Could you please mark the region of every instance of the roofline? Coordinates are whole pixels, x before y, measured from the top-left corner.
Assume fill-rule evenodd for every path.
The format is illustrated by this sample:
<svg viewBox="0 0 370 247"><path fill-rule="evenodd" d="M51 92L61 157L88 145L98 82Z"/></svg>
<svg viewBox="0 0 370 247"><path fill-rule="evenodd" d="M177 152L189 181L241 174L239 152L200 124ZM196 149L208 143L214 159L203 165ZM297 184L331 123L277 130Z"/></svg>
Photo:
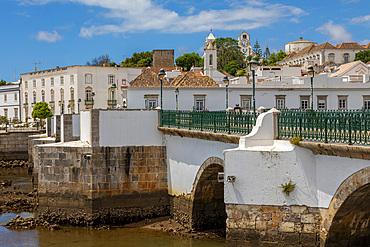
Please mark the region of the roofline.
<svg viewBox="0 0 370 247"><path fill-rule="evenodd" d="M19 75L31 74L31 73L47 71L51 70L67 68L80 67L93 67L110 68L129 68L142 69L147 67L123 67L119 66L115 67L111 66L106 67L102 66L94 65L95 66L81 65L71 65L69 66L65 66L52 68L41 70L34 71L30 72L22 73Z"/></svg>

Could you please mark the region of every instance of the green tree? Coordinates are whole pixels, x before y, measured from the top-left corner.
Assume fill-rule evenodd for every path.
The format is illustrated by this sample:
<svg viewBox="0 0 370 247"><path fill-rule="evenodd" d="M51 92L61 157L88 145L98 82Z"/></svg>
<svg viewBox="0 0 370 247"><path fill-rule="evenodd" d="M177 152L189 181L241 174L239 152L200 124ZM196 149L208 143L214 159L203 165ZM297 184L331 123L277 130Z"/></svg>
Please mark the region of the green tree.
<svg viewBox="0 0 370 247"><path fill-rule="evenodd" d="M5 80L1 79L0 84L0 86L6 85L7 83Z"/></svg>
<svg viewBox="0 0 370 247"><path fill-rule="evenodd" d="M271 53L269 60L268 59L269 65L274 66L272 65L277 65L277 61L278 61L275 53L273 53L275 52Z"/></svg>
<svg viewBox="0 0 370 247"><path fill-rule="evenodd" d="M9 123L8 119L4 116L0 116L0 124L8 124Z"/></svg>
<svg viewBox="0 0 370 247"><path fill-rule="evenodd" d="M361 51L355 54L355 58L354 60L356 61L360 60L366 64L366 63L370 61L370 50L363 50L365 51Z"/></svg>
<svg viewBox="0 0 370 247"><path fill-rule="evenodd" d="M270 56L270 52L268 46L267 46L264 53L263 54L263 58L267 60L269 60Z"/></svg>
<svg viewBox="0 0 370 247"><path fill-rule="evenodd" d="M87 61L86 64L88 66L103 66L105 64L109 64L109 65L114 67L117 64L113 62L112 63L111 59L107 53L106 55L102 55L98 57L92 59L91 62Z"/></svg>
<svg viewBox="0 0 370 247"><path fill-rule="evenodd" d="M280 61L284 59L287 55L284 51L280 50L277 54L276 57L277 55L277 60Z"/></svg>
<svg viewBox="0 0 370 247"><path fill-rule="evenodd" d="M246 72L246 69L241 69L243 70L239 70L236 74L237 77L246 76L249 74Z"/></svg>
<svg viewBox="0 0 370 247"><path fill-rule="evenodd" d="M240 68L238 63L234 60L234 61L229 62L224 68L225 71L230 74L234 76L235 76L238 71Z"/></svg>
<svg viewBox="0 0 370 247"><path fill-rule="evenodd" d="M258 57L262 57L262 51L258 42L258 40L256 40L256 42L254 46L253 45L252 53L258 56Z"/></svg>
<svg viewBox="0 0 370 247"><path fill-rule="evenodd" d="M132 57L128 58L121 62L121 66L124 67L147 67L152 66L153 57L153 53L148 51L145 52L133 53Z"/></svg>
<svg viewBox="0 0 370 247"><path fill-rule="evenodd" d="M269 65L269 61L267 59L263 58L261 63L259 63L263 66L268 66Z"/></svg>
<svg viewBox="0 0 370 247"><path fill-rule="evenodd" d="M36 118L40 119L40 123L42 127L42 120L48 118L53 117L53 114L51 110L48 105L48 103L44 102L38 102L34 107L32 113L32 118L36 119Z"/></svg>
<svg viewBox="0 0 370 247"><path fill-rule="evenodd" d="M186 72L187 71L190 71L191 67L194 66L198 66L202 64L203 62L202 56L201 58L198 53L192 52L194 53L186 53L179 57L175 60L177 66L180 66L184 68Z"/></svg>
<svg viewBox="0 0 370 247"><path fill-rule="evenodd" d="M214 41L214 45L215 43L217 47L217 65L218 69L222 70L226 70L225 67L229 62L234 61L238 64L239 68L245 68L246 66L245 57L240 48L238 45L238 41L234 39L229 37L225 38L221 37L222 38L218 38Z"/></svg>

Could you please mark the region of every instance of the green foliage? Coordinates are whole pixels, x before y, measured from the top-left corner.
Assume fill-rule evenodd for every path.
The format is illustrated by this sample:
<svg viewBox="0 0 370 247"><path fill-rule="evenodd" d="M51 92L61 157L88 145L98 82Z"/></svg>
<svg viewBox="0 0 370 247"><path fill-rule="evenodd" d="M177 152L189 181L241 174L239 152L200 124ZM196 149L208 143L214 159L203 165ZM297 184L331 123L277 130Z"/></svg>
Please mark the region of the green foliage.
<svg viewBox="0 0 370 247"><path fill-rule="evenodd" d="M147 67L152 66L153 57L153 53L148 51L145 52L135 53L134 52L131 58L127 58L123 61L121 62L121 66L124 67Z"/></svg>
<svg viewBox="0 0 370 247"><path fill-rule="evenodd" d="M276 54L274 52L270 54L270 56L268 60L268 65L272 66L277 65L277 62L283 60L287 55L286 53L281 50Z"/></svg>
<svg viewBox="0 0 370 247"><path fill-rule="evenodd" d="M288 196L290 195L290 191L291 193L295 188L296 184L293 184L291 180L290 179L289 183L281 184L281 188L283 189L282 192L286 194Z"/></svg>
<svg viewBox="0 0 370 247"><path fill-rule="evenodd" d="M356 61L360 60L366 64L366 63L370 61L370 50L363 50L365 51L361 51L355 54L355 58L354 60Z"/></svg>
<svg viewBox="0 0 370 247"><path fill-rule="evenodd" d="M280 50L277 54L276 57L277 55L277 60L280 61L284 59L287 55L284 51Z"/></svg>
<svg viewBox="0 0 370 247"><path fill-rule="evenodd" d="M32 113L32 118L44 119L48 118L53 117L53 114L51 110L46 102L38 102L34 107Z"/></svg>
<svg viewBox="0 0 370 247"><path fill-rule="evenodd" d="M268 66L269 65L269 61L266 59L264 57L261 63L262 66Z"/></svg>
<svg viewBox="0 0 370 247"><path fill-rule="evenodd" d="M4 116L0 116L0 124L8 124L9 123L8 119Z"/></svg>
<svg viewBox="0 0 370 247"><path fill-rule="evenodd" d="M265 52L263 54L263 58L267 60L269 60L270 56L271 55L268 47L266 47Z"/></svg>
<svg viewBox="0 0 370 247"><path fill-rule="evenodd" d="M258 56L258 57L262 57L262 51L258 42L258 40L256 40L256 42L254 46L253 45L252 53Z"/></svg>
<svg viewBox="0 0 370 247"><path fill-rule="evenodd" d="M98 57L92 59L91 62L87 61L86 64L88 66L103 66L103 64L109 64L109 66L114 66L117 64L113 62L112 63L111 59L107 53L106 55L102 55Z"/></svg>
<svg viewBox="0 0 370 247"><path fill-rule="evenodd" d="M0 86L6 85L7 83L5 80L1 79L0 84Z"/></svg>
<svg viewBox="0 0 370 247"><path fill-rule="evenodd" d="M225 71L230 74L234 76L235 76L239 69L239 65L235 60L233 61L232 61L227 64L226 65L224 68Z"/></svg>
<svg viewBox="0 0 370 247"><path fill-rule="evenodd" d="M302 141L302 137L300 136L295 136L297 137L292 137L294 138L290 139L290 143L294 145L300 146L300 143L298 142Z"/></svg>
<svg viewBox="0 0 370 247"><path fill-rule="evenodd" d="M234 39L229 37L225 38L221 37L222 38L218 38L214 41L214 45L215 43L217 47L217 68L221 70L226 70L225 67L229 62L235 61L238 65L240 69L245 68L246 66L245 57L240 48L238 45L238 41Z"/></svg>
<svg viewBox="0 0 370 247"><path fill-rule="evenodd" d="M243 70L239 70L236 74L237 77L246 76L249 74L246 72L246 69L241 69Z"/></svg>
<svg viewBox="0 0 370 247"><path fill-rule="evenodd" d="M175 60L177 66L179 66L183 67L185 71L190 71L190 70L193 65L196 66L200 66L203 64L203 60L202 57L200 57L198 53L194 53L194 52L192 53L186 53L179 57Z"/></svg>

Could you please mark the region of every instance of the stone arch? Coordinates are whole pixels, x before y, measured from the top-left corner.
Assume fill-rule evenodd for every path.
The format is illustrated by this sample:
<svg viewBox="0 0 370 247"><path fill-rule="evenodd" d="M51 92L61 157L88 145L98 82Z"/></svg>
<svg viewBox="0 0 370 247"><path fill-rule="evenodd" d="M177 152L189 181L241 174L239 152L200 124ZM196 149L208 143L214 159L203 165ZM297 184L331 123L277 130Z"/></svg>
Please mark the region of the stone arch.
<svg viewBox="0 0 370 247"><path fill-rule="evenodd" d="M370 244L370 192L370 166L354 173L345 180L341 184L334 195L329 207L323 215L323 223L321 237L325 242L325 246L369 246Z"/></svg>
<svg viewBox="0 0 370 247"><path fill-rule="evenodd" d="M225 228L226 224L226 215L224 199L224 182L218 182L218 172L224 172L224 164L223 160L217 157L210 157L202 164L196 176L191 194L192 204L192 211L191 222L192 228L200 229L219 228Z"/></svg>

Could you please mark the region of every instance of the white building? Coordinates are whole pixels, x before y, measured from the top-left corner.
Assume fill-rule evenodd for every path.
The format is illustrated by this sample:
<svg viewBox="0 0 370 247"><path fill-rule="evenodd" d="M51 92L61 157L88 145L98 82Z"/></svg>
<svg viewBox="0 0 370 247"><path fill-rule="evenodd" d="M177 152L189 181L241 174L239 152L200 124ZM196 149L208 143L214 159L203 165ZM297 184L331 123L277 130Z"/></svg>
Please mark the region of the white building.
<svg viewBox="0 0 370 247"><path fill-rule="evenodd" d="M240 34L238 36L238 44L241 49L241 50L244 54L246 58L247 57L252 54L252 47L250 43L250 36L245 30Z"/></svg>
<svg viewBox="0 0 370 247"><path fill-rule="evenodd" d="M126 90L132 80L138 76L141 72L142 68L114 67L90 66L78 66L58 67L51 69L21 74L21 91L23 107L22 118L22 122L27 117L31 118L33 106L38 102L43 101L48 102L53 114L70 113L76 113L80 110L92 108L116 108L118 105L123 106L126 102Z"/></svg>
<svg viewBox="0 0 370 247"><path fill-rule="evenodd" d="M305 48L306 47L313 45L317 45L317 43L310 41L303 40L303 36L302 38L301 36L299 41L294 41L286 44L285 47L285 53L289 55L290 54L294 52L296 53Z"/></svg>
<svg viewBox="0 0 370 247"><path fill-rule="evenodd" d="M21 119L20 102L19 93L20 95L20 87L19 82L14 82L14 83L1 86L0 87L0 116L4 116L10 121L13 119Z"/></svg>

